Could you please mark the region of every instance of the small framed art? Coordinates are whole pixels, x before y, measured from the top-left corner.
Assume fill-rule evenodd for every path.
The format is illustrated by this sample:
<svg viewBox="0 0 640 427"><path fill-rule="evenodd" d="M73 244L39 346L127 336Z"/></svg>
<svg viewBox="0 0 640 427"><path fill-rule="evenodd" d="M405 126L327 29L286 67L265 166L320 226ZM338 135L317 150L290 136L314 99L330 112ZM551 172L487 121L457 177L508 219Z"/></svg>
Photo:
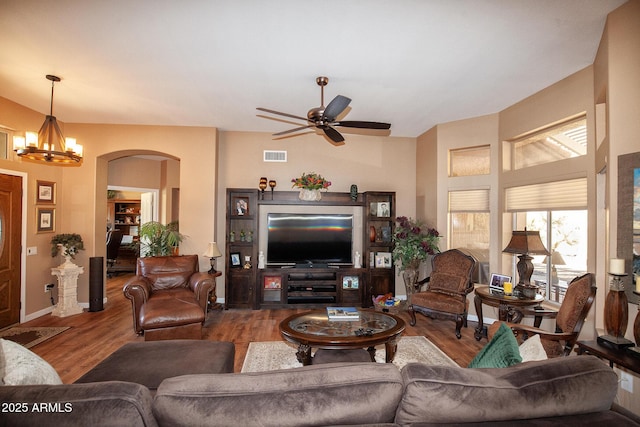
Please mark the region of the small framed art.
<svg viewBox="0 0 640 427"><path fill-rule="evenodd" d="M390 215L390 210L389 203L387 202L378 202L377 205L377 217L389 217Z"/></svg>
<svg viewBox="0 0 640 427"><path fill-rule="evenodd" d="M264 289L281 289L282 287L282 280L281 276L277 275L279 276L264 276Z"/></svg>
<svg viewBox="0 0 640 427"><path fill-rule="evenodd" d="M244 197L234 197L233 202L234 210L234 214L238 216L241 216L250 215L249 208L249 202L248 198Z"/></svg>
<svg viewBox="0 0 640 427"><path fill-rule="evenodd" d="M234 252L230 253L230 266L236 268L242 267L241 266L241 254L237 252Z"/></svg>
<svg viewBox="0 0 640 427"><path fill-rule="evenodd" d="M359 287L359 277L357 276L344 276L343 279L342 284L342 288L345 289L358 289Z"/></svg>
<svg viewBox="0 0 640 427"><path fill-rule="evenodd" d="M392 264L392 256L390 252L378 252L375 256L375 267L378 268L391 268Z"/></svg>
<svg viewBox="0 0 640 427"><path fill-rule="evenodd" d="M37 219L36 217L37 225L37 232L40 233L55 232L55 208L37 208Z"/></svg>
<svg viewBox="0 0 640 427"><path fill-rule="evenodd" d="M36 192L36 204L55 204L56 182L42 181L37 180L36 185L37 185Z"/></svg>

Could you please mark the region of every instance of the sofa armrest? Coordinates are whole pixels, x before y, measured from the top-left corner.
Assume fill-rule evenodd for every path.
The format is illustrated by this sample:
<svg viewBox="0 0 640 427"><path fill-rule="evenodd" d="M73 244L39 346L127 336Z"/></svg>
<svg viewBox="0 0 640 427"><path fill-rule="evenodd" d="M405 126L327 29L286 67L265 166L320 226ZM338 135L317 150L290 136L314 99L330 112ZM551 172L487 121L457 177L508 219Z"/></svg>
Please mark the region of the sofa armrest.
<svg viewBox="0 0 640 427"><path fill-rule="evenodd" d="M189 278L189 286L196 296L196 298L202 308L207 312L207 306L210 294L215 291L216 286L215 277L218 276L211 275L206 272L196 272Z"/></svg>
<svg viewBox="0 0 640 427"><path fill-rule="evenodd" d="M111 381L106 382L81 384L6 386L0 387L0 402L10 402L20 406L14 406L12 411L3 411L0 424L17 427L22 426L99 426L103 425L153 427L158 425L152 413L152 393L144 386L128 382Z"/></svg>
<svg viewBox="0 0 640 427"><path fill-rule="evenodd" d="M147 279L142 276L135 276L126 282L123 288L123 293L125 297L131 300L133 317L134 331L138 334L142 334L142 329L140 325L139 318L140 311L144 303L149 299L151 292L151 284Z"/></svg>

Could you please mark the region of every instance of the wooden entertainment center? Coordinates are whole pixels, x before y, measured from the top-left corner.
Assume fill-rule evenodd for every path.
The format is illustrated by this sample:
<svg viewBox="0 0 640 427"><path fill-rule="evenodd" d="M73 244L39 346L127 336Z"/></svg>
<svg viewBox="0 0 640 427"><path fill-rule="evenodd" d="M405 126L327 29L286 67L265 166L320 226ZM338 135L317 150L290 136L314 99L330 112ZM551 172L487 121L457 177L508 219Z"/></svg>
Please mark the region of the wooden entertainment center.
<svg viewBox="0 0 640 427"><path fill-rule="evenodd" d="M269 191L262 193L256 189L227 189L227 201L225 247L226 258L225 303L226 308L247 308L258 309L262 307L277 308L291 307L310 308L334 305L372 307L372 296L395 292L395 270L391 255L393 248L392 237L395 224L395 192L370 192L358 193L356 200L352 199L350 193L324 192L320 201L301 201L297 191ZM347 266L272 266L265 263L264 268L258 268L261 249L265 247L266 232L259 229L267 227L260 220L270 208L286 213L289 209L309 213L322 209L330 211L334 208L355 212L353 228L361 231L361 241L353 243L353 248L359 248L361 267Z"/></svg>

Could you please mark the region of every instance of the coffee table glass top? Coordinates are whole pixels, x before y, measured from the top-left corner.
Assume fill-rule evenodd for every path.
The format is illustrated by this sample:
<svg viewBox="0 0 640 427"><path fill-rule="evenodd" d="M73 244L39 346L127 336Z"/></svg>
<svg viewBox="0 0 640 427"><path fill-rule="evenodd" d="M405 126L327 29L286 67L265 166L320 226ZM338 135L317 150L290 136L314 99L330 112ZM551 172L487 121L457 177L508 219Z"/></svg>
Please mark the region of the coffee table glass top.
<svg viewBox="0 0 640 427"><path fill-rule="evenodd" d="M348 337L362 335L373 335L379 333L388 331L397 327L398 323L395 318L387 314L375 311L361 310L359 320L329 320L326 311L315 311L303 314L295 317L288 322L288 327L293 331L308 335L312 335L322 337Z"/></svg>

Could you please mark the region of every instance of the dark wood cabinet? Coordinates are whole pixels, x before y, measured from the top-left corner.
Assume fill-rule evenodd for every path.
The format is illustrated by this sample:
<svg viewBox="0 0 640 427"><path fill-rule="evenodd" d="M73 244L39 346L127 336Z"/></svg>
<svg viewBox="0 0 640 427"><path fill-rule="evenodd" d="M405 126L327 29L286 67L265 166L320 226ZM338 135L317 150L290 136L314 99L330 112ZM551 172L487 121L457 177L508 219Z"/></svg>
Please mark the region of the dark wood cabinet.
<svg viewBox="0 0 640 427"><path fill-rule="evenodd" d="M244 189L227 189L226 235L225 252L226 259L225 302L226 308L256 308L255 288L257 277L257 261L258 251L257 247L258 209L257 202L258 190Z"/></svg>
<svg viewBox="0 0 640 427"><path fill-rule="evenodd" d="M313 202L299 200L295 191L272 192L261 195L258 190L246 189L227 189L227 199L225 255L226 259L225 308L252 308L269 307L274 308L293 307L308 308L331 305L372 307L372 296L395 292L395 270L391 254L393 250L392 235L395 222L395 192L361 192L354 201L348 193L323 193L322 200ZM354 224L355 228L362 228L363 234L361 245L361 269L351 266L311 268L258 268L260 244L260 207L289 205L304 206L304 211L312 213L315 206L348 206L362 213L355 216L362 219L362 224Z"/></svg>

